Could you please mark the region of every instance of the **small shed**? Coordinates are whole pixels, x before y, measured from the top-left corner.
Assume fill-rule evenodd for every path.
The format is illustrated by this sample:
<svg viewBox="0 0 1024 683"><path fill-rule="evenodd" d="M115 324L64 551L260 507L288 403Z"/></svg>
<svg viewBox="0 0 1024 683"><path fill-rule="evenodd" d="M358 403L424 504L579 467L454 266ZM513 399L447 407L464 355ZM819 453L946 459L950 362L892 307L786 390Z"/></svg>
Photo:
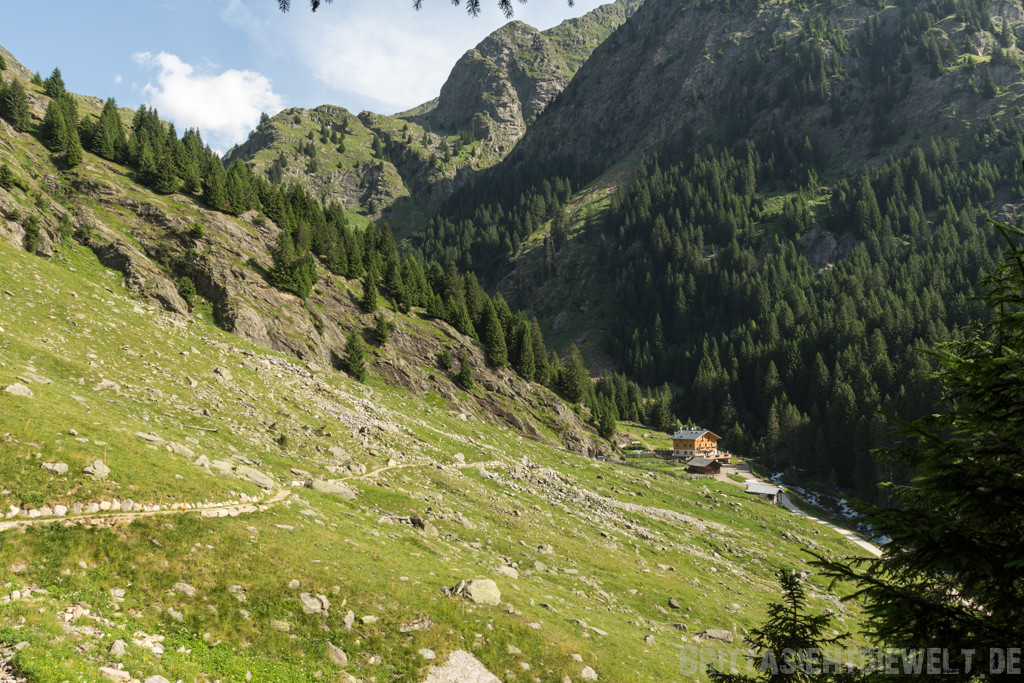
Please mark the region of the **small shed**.
<svg viewBox="0 0 1024 683"><path fill-rule="evenodd" d="M782 487L763 484L747 484L746 493L759 496L759 497L777 505L779 504L779 499L782 492Z"/></svg>
<svg viewBox="0 0 1024 683"><path fill-rule="evenodd" d="M715 458L693 457L685 463L690 469L703 474L714 475L721 472L721 463Z"/></svg>

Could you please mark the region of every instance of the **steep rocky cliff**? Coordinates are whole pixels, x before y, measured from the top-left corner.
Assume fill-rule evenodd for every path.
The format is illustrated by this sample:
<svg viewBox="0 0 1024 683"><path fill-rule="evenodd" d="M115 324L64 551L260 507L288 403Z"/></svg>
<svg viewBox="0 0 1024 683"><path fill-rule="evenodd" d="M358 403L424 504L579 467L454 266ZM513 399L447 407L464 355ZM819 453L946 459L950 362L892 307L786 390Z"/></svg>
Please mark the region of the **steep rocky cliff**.
<svg viewBox="0 0 1024 683"><path fill-rule="evenodd" d="M421 107L414 120L447 130L470 130L475 137L486 140L488 147L500 157L508 153L533 122L565 87L593 50L632 14L640 4L639 0L621 0L599 8L579 18L568 20L546 31L540 31L519 21L513 21L490 35L462 57L453 69L436 102Z"/></svg>

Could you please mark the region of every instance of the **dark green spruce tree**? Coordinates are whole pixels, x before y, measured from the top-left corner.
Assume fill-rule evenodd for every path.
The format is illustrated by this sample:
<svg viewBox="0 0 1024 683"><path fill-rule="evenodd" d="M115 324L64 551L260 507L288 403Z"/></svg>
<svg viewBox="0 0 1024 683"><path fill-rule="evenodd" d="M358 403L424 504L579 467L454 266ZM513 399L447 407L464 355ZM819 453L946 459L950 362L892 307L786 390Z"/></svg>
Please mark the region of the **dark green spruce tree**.
<svg viewBox="0 0 1024 683"><path fill-rule="evenodd" d="M559 378L560 391L565 399L572 403L579 403L586 394L587 389L590 382L588 374L578 347L573 343L566 357Z"/></svg>
<svg viewBox="0 0 1024 683"><path fill-rule="evenodd" d="M54 68L53 72L43 83L45 93L48 97L56 99L67 94L66 87L59 68Z"/></svg>
<svg viewBox="0 0 1024 683"><path fill-rule="evenodd" d="M29 130L31 123L27 94L20 80L15 78L3 91L0 101L0 115L7 119L17 131L22 132Z"/></svg>
<svg viewBox="0 0 1024 683"><path fill-rule="evenodd" d="M376 311L378 307L378 283L379 277L375 266L371 261L371 266L366 272L363 281L363 293L360 302L364 311L368 313L372 313Z"/></svg>
<svg viewBox="0 0 1024 683"><path fill-rule="evenodd" d="M982 280L986 290L981 298L992 317L964 331L963 338L941 344L933 351L940 367L934 374L942 386L942 402L927 416L899 426L899 441L875 455L907 466L916 474L909 486L888 487L894 507L870 510L866 521L877 534L890 537L881 557L865 560L839 561L818 557L828 574L857 584L856 596L864 602L870 636L889 647L915 649L942 646L949 655L949 666L961 674L943 676L943 680L970 680L984 669L991 680L1018 680L1019 674L988 672L991 653L1024 641L1024 447L1024 231L995 223L1007 244L1002 262ZM973 669L968 670L966 652L974 653Z"/></svg>
<svg viewBox="0 0 1024 683"><path fill-rule="evenodd" d="M753 676L720 672L711 664L708 669L708 676L716 683L824 683L830 681L855 681L857 675L831 663L823 668L822 655L832 646L840 646L848 634L830 637L826 635L832 623L832 617L825 614L808 614L806 592L797 575L791 571L783 570L777 574L782 590L782 602L768 604L768 620L760 627L752 630L746 639L753 651L751 661L758 674Z"/></svg>
<svg viewBox="0 0 1024 683"><path fill-rule="evenodd" d="M508 355L504 332L500 321L494 307L491 302L487 301L484 307L482 341L485 347L485 353L488 364L495 368L504 368L508 363Z"/></svg>
<svg viewBox="0 0 1024 683"><path fill-rule="evenodd" d="M365 361L365 357L366 353L362 338L356 330L351 330L346 337L346 341L345 354L343 360L344 371L359 382L364 382L367 376Z"/></svg>

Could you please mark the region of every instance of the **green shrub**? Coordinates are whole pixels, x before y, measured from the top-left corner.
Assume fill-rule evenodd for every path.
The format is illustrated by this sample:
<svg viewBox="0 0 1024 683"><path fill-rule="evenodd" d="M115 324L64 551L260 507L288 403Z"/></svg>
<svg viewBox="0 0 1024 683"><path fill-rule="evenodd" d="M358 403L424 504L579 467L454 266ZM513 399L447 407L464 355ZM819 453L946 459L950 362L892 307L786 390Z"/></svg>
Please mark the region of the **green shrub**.
<svg viewBox="0 0 1024 683"><path fill-rule="evenodd" d="M26 250L31 253L35 253L37 250L41 241L41 235L37 216L31 215L24 223L25 235L24 242Z"/></svg>
<svg viewBox="0 0 1024 683"><path fill-rule="evenodd" d="M178 283L179 292L182 297L190 306L194 304L197 293L193 280L188 276L183 276Z"/></svg>

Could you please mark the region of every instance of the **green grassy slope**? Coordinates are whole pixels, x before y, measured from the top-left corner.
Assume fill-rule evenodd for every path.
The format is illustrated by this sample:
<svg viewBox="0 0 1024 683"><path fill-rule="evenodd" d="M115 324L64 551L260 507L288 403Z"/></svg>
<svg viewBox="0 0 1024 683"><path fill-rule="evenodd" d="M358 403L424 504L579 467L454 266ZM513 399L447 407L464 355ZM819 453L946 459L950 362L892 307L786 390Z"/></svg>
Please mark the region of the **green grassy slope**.
<svg viewBox="0 0 1024 683"><path fill-rule="evenodd" d="M250 344L199 319L186 323L133 298L87 249L67 245L50 261L0 243L0 386L27 382L34 399L0 392L1 510L131 499L140 505L223 503L261 494L258 486L195 464L201 457L254 467L291 492L283 502L235 517L201 518L194 512L139 518L129 525L48 525L0 532L0 595L29 589L31 596L0 604L0 645L28 642L14 657L14 665L32 681L99 680L99 667L117 664L107 648L119 637L128 643L122 664L137 679L158 673L172 680L317 680L317 671L336 681L342 671L326 657L328 640L348 652L346 672L360 680L420 681L430 663L419 651L469 650L504 680L577 680L583 665L593 666L605 681L678 680L679 647L705 628L748 629L758 624L775 589L771 568L803 568L807 545L832 555L857 552L841 539L773 507L752 500L728 484L688 480L585 459L446 408L445 398L418 398L375 379L366 387L330 371L315 371ZM502 592L501 607L476 606L442 592L463 578L493 578ZM359 493L352 501L302 488L306 476L344 480ZM812 576L813 606L834 609L851 627L856 616ZM306 590L327 596L328 615L304 614L299 595ZM112 473L102 482L91 482L80 469L94 459L105 459ZM185 445L191 456L148 444L137 432ZM418 530L397 518L421 513L437 532ZM39 466L48 462L66 462L69 472L55 476ZM163 636L162 654L155 654L145 636ZM89 612L70 622L63 615L77 604ZM518 580L493 571L504 565L518 566ZM270 620L288 621L290 633L271 630ZM403 632L403 627L427 617L428 628ZM191 598L173 586L181 580L196 588ZM344 621L350 609L357 618L349 631ZM670 596L680 601L682 610L669 609Z"/></svg>

